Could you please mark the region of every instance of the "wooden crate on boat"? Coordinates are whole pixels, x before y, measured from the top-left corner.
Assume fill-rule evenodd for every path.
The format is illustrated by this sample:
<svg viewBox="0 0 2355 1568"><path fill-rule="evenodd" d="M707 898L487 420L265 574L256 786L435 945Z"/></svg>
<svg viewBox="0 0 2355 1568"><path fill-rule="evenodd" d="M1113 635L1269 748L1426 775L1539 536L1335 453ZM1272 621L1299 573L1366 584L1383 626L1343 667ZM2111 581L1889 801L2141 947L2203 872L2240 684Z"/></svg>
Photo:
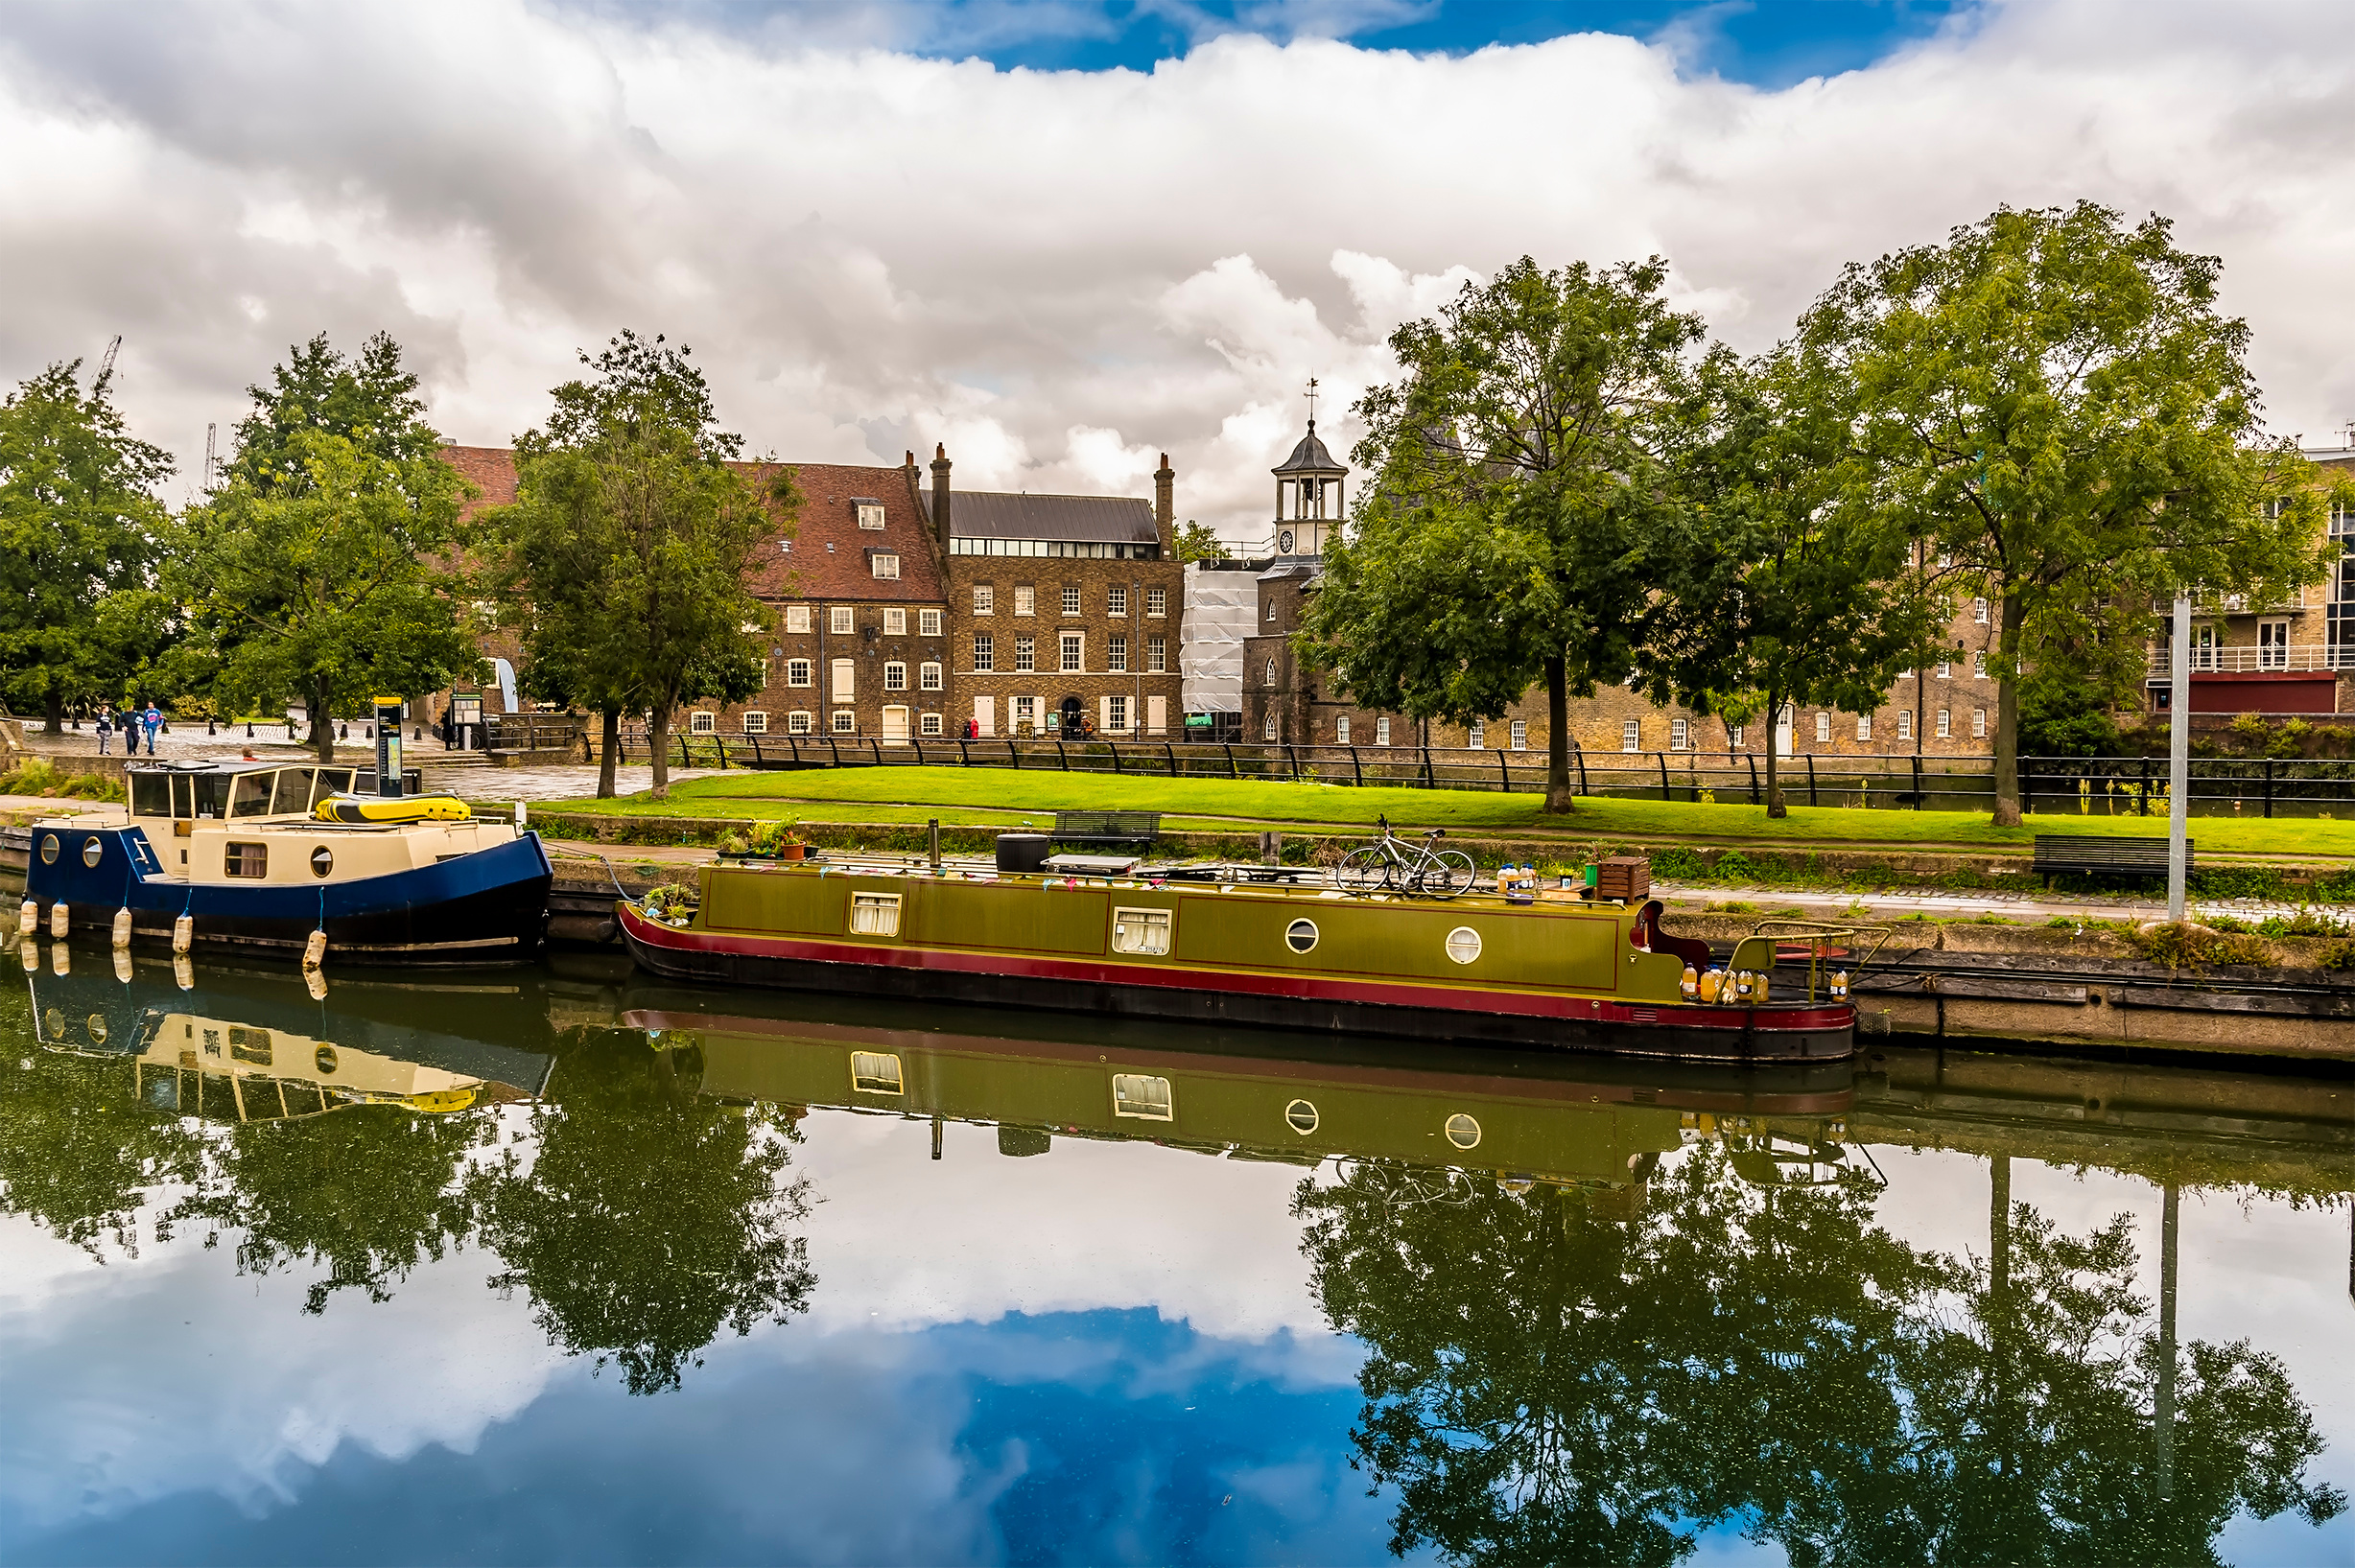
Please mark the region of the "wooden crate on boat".
<svg viewBox="0 0 2355 1568"><path fill-rule="evenodd" d="M1598 898L1630 901L1648 898L1651 892L1649 860L1639 856L1617 856L1602 860L1598 866L1596 893Z"/></svg>

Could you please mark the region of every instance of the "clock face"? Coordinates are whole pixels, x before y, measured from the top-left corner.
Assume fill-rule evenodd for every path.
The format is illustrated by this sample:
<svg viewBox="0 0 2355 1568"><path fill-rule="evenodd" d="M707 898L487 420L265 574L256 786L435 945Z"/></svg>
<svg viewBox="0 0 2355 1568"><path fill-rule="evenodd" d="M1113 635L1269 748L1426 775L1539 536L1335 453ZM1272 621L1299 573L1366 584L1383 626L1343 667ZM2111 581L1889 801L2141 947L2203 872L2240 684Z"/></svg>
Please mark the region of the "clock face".
<svg viewBox="0 0 2355 1568"><path fill-rule="evenodd" d="M1287 529L1280 532L1278 540L1279 553L1291 553L1294 546L1294 536L1292 531Z"/></svg>

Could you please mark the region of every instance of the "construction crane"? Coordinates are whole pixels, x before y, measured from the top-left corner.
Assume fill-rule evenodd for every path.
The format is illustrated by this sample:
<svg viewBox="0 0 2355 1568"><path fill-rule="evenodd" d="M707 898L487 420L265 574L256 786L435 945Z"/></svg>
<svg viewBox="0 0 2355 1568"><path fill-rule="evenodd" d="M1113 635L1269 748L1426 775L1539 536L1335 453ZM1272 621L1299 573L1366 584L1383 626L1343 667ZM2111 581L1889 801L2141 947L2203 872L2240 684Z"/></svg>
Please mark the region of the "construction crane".
<svg viewBox="0 0 2355 1568"><path fill-rule="evenodd" d="M103 393L111 378L117 354L123 340L122 335L117 334L112 339L104 353L98 372L93 384L93 396Z"/></svg>

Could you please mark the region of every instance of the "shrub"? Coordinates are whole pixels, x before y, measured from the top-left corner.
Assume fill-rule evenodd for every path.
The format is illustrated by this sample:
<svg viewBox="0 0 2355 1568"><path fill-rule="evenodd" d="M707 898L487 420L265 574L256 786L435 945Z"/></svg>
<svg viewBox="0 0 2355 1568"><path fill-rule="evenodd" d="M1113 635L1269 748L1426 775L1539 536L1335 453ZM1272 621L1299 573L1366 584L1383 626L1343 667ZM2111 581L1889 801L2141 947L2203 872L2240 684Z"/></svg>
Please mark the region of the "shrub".
<svg viewBox="0 0 2355 1568"><path fill-rule="evenodd" d="M1691 850L1680 846L1656 849L1647 852L1652 873L1660 878L1685 881L1707 878L1712 874L1710 868L1701 855Z"/></svg>
<svg viewBox="0 0 2355 1568"><path fill-rule="evenodd" d="M2338 971L2355 970L2355 938L2348 938L2334 943L2323 950L2320 957L2320 965L2322 969Z"/></svg>
<svg viewBox="0 0 2355 1568"><path fill-rule="evenodd" d="M121 802L126 797L120 774L88 772L68 776L62 774L49 758L34 757L0 774L0 794Z"/></svg>
<svg viewBox="0 0 2355 1568"><path fill-rule="evenodd" d="M1718 857L1714 869L1715 875L1722 879L1731 881L1754 881L1759 879L1757 869L1745 853L1737 849L1727 851Z"/></svg>
<svg viewBox="0 0 2355 1568"><path fill-rule="evenodd" d="M2228 934L2207 926L2186 922L2178 924L2157 924L2130 932L2126 941L2144 959L2173 971L2187 970L2200 971L2217 965L2275 965L2279 960L2270 945L2254 934Z"/></svg>

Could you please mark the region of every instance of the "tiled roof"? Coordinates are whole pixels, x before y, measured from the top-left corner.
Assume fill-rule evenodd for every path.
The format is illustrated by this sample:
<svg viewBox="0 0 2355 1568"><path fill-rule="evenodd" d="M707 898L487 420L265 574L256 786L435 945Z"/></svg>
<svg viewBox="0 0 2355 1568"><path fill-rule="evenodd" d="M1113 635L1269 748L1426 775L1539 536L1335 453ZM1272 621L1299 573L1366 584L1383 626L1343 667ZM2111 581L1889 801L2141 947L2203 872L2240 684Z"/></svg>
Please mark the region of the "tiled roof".
<svg viewBox="0 0 2355 1568"><path fill-rule="evenodd" d="M1051 540L1152 544L1158 538L1151 503L1140 499L1018 494L954 490L950 506L953 537Z"/></svg>
<svg viewBox="0 0 2355 1568"><path fill-rule="evenodd" d="M746 586L763 597L940 603L945 594L926 528L926 513L912 499L904 468L799 463L794 466L801 502L797 528L789 556L773 535L761 546ZM515 501L516 474L511 449L451 446L442 449L442 457L482 493L468 512ZM901 575L897 580L874 578L869 555L878 550L899 554ZM855 501L880 502L885 511L883 530L858 528ZM731 466L758 478L775 465L740 463Z"/></svg>

